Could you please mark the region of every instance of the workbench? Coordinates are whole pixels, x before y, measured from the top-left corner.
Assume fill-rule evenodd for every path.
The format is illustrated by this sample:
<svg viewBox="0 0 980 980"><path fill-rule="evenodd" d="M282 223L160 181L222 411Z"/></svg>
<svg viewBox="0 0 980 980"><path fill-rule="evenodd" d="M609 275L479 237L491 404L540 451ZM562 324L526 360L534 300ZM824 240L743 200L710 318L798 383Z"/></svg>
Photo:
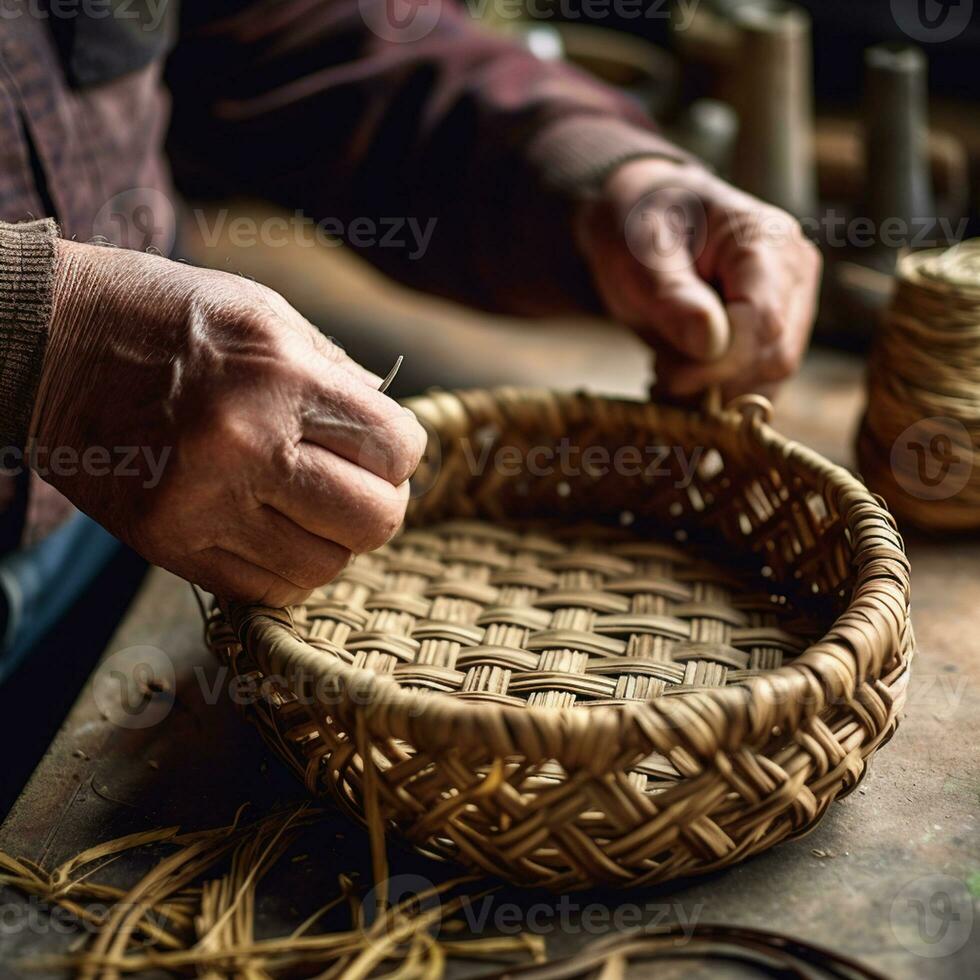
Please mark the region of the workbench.
<svg viewBox="0 0 980 980"><path fill-rule="evenodd" d="M591 892L565 899L565 932L553 929L558 898L540 893L505 890L497 900L535 911L552 955L568 954L621 922L708 921L772 928L833 948L898 979L980 977L980 627L980 541L963 536L942 540L906 535L913 571L913 618L918 644L907 706L896 737L873 758L869 773L856 792L835 804L814 832L712 876L632 893ZM301 788L238 715L228 691L229 679L204 648L200 614L188 584L161 570L153 570L105 652L116 669L132 657L173 672L173 691L166 678L142 713L125 714L106 703L114 690L106 665L97 669L0 831L0 850L50 866L94 844L123 834L176 823L190 830L227 824L246 800L255 814L303 796ZM776 416L778 428L846 466L853 461L852 441L863 398L860 361L816 352L779 399ZM334 894L338 872L356 869L369 875L367 838L360 828L338 814L307 832L294 850L301 855L269 878L257 911L260 925L273 929ZM0 892L0 960L9 972L15 959L66 947L73 937L44 926L43 917L15 892ZM439 879L454 872L391 844L392 873ZM486 973L487 964L452 967L456 977ZM640 911L618 918L601 912L625 904ZM104 872L125 878L127 855Z"/></svg>

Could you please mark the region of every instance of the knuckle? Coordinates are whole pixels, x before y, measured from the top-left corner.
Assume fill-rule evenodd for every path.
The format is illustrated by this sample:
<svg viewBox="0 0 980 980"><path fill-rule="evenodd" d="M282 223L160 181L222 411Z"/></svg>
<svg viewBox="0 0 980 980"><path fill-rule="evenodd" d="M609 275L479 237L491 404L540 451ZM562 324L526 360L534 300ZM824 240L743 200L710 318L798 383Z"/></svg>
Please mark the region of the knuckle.
<svg viewBox="0 0 980 980"><path fill-rule="evenodd" d="M769 368L767 372L767 380L783 380L794 374L799 366L800 356L785 344L780 344L769 359Z"/></svg>
<svg viewBox="0 0 980 980"><path fill-rule="evenodd" d="M804 257L804 261L809 264L809 270L814 278L818 278L823 268L823 257L820 249L809 239L803 236L802 243L802 253Z"/></svg>
<svg viewBox="0 0 980 980"><path fill-rule="evenodd" d="M401 464L400 469L396 467L396 471L393 475L397 484L401 484L410 478L418 466L425 452L428 440L428 434L413 414L407 413L402 416L402 420L398 427L400 435L398 454Z"/></svg>
<svg viewBox="0 0 980 980"><path fill-rule="evenodd" d="M760 341L764 343L770 343L781 340L785 332L786 324L784 311L771 303L756 305L757 321Z"/></svg>
<svg viewBox="0 0 980 980"><path fill-rule="evenodd" d="M309 335L313 346L317 353L331 363L336 364L344 362L347 356L345 350L332 337L328 337L318 330L311 326Z"/></svg>
<svg viewBox="0 0 980 980"><path fill-rule="evenodd" d="M265 486L270 480L276 487L291 486L301 472L301 451L299 442L285 437L278 441L269 454L269 461L262 474L262 485Z"/></svg>
<svg viewBox="0 0 980 980"><path fill-rule="evenodd" d="M217 271L199 280L190 295L190 314L193 319L206 325L210 331L218 331L219 336L239 337L265 333L273 324L274 318L269 300L264 297L260 284L233 274Z"/></svg>
<svg viewBox="0 0 980 980"><path fill-rule="evenodd" d="M775 252L785 253L785 251L806 240L801 225L793 216L776 207L766 205L758 208L752 215L745 218L748 227L742 228L742 240L745 251L762 258Z"/></svg>
<svg viewBox="0 0 980 980"><path fill-rule="evenodd" d="M795 218L783 209L773 206L768 206L761 211L761 215L766 224L783 236L792 237L798 237L801 232L801 226Z"/></svg>
<svg viewBox="0 0 980 980"><path fill-rule="evenodd" d="M240 279L242 286L241 294L242 300L248 303L250 309L260 325L279 328L288 320L292 307L281 293L263 283L248 279Z"/></svg>
<svg viewBox="0 0 980 980"><path fill-rule="evenodd" d="M237 464L252 457L256 451L255 439L250 426L239 412L227 406L223 406L215 409L210 416L198 444L198 450L207 454L213 461L221 463L233 462Z"/></svg>

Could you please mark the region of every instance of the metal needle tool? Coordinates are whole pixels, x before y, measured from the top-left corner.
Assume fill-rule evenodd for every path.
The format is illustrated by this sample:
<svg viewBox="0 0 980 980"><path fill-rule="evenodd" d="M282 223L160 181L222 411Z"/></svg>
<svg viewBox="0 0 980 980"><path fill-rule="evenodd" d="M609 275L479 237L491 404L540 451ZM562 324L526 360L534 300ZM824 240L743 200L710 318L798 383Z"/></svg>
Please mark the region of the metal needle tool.
<svg viewBox="0 0 980 980"><path fill-rule="evenodd" d="M386 392L386 391L394 380L404 360L404 355L399 355L395 363L382 382L378 390L382 393Z"/></svg>

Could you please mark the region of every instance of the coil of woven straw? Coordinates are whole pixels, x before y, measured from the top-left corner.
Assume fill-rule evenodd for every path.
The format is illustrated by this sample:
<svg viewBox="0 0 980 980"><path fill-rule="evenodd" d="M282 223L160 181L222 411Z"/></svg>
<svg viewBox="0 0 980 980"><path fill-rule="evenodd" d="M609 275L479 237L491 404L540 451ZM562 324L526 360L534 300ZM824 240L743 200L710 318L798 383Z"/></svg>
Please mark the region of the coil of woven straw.
<svg viewBox="0 0 980 980"><path fill-rule="evenodd" d="M953 247L909 254L898 263L895 294L876 335L868 368L868 402L858 439L858 457L862 473L870 488L883 496L897 516L924 529L980 529L980 238Z"/></svg>

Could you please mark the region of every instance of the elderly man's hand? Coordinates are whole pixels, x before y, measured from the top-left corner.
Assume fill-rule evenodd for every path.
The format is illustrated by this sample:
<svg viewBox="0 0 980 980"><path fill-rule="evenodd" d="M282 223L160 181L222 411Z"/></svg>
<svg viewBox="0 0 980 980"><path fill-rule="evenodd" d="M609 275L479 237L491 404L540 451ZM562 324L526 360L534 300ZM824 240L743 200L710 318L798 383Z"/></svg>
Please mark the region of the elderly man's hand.
<svg viewBox="0 0 980 980"><path fill-rule="evenodd" d="M806 348L815 311L821 264L818 251L804 236L798 223L789 215L730 186L697 165L644 158L621 165L606 182L600 196L583 208L577 230L579 241L609 315L630 326L657 351L657 389L671 397L688 397L712 385L721 385L726 397L749 391L766 391L795 371Z"/></svg>
<svg viewBox="0 0 980 980"><path fill-rule="evenodd" d="M342 570L354 554L380 547L401 524L408 498L408 479L424 452L425 432L409 412L377 390L381 381L324 338L278 294L249 280L135 252L59 241L52 325L32 425L35 457L49 462L42 474L81 508L152 561L224 596L280 605L298 601ZM64 446L79 465L65 467Z"/></svg>

